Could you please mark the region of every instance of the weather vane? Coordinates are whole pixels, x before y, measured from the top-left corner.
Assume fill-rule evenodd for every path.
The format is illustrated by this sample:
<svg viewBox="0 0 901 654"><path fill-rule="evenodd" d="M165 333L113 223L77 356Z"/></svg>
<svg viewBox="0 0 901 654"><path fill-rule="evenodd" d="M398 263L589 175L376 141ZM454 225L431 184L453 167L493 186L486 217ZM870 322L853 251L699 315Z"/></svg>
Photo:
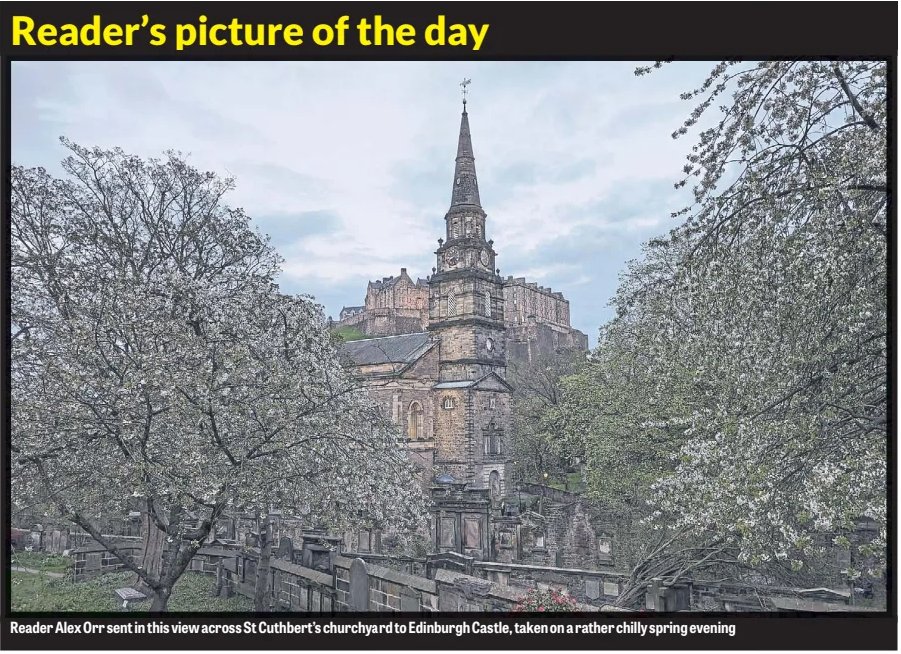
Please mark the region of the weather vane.
<svg viewBox="0 0 901 654"><path fill-rule="evenodd" d="M462 89L463 104L465 105L467 102L466 97L468 92L467 87L471 83L471 79L467 78L464 78L460 85Z"/></svg>

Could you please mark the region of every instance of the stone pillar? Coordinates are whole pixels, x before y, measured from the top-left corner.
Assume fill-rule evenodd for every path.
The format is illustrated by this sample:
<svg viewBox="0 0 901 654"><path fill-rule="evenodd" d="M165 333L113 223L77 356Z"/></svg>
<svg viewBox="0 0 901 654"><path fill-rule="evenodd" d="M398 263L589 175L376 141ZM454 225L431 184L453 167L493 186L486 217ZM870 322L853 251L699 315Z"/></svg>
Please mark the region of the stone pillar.
<svg viewBox="0 0 901 654"><path fill-rule="evenodd" d="M349 596L349 606L352 611L369 611L369 578L367 566L362 559L357 558L352 561L350 569Z"/></svg>

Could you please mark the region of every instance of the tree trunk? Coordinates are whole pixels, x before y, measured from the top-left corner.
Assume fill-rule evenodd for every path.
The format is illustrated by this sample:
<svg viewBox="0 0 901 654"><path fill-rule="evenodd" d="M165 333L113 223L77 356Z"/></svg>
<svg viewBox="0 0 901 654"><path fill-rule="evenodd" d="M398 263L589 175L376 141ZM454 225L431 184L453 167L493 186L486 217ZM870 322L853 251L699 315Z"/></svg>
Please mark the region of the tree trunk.
<svg viewBox="0 0 901 654"><path fill-rule="evenodd" d="M161 579L162 561L166 543L166 533L159 529L146 513L143 513L142 540L143 547L140 561L138 563L149 575L151 579ZM139 577L136 577L134 588L148 595L154 591Z"/></svg>
<svg viewBox="0 0 901 654"><path fill-rule="evenodd" d="M167 587L162 587L153 593L153 599L149 611L152 612L162 612L166 611L171 592L171 588Z"/></svg>
<svg viewBox="0 0 901 654"><path fill-rule="evenodd" d="M270 611L269 585L271 550L272 541L270 517L268 511L260 518L259 537L260 557L257 565L254 598L254 611Z"/></svg>

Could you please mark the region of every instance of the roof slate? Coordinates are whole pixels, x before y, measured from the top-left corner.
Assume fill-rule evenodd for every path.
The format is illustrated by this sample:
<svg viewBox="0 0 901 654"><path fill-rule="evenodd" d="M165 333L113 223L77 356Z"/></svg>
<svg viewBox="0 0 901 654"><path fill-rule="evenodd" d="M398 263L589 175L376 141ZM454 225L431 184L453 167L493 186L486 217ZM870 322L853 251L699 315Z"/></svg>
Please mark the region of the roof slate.
<svg viewBox="0 0 901 654"><path fill-rule="evenodd" d="M341 353L348 357L354 365L368 365L388 363L410 363L416 360L432 346L431 336L427 331L409 334L345 342L341 347Z"/></svg>

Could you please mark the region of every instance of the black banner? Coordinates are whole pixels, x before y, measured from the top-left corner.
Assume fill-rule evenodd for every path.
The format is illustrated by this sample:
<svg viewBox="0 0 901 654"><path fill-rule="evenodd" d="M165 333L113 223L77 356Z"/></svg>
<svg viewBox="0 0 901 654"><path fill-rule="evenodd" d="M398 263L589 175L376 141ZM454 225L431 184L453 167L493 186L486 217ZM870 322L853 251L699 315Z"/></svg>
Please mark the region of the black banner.
<svg viewBox="0 0 901 654"><path fill-rule="evenodd" d="M804 3L641 3L607 3L529 2L513 7L506 3L327 2L181 3L136 2L46 3L5 2L0 34L0 49L4 55L27 58L308 59L531 59L732 58L891 57L897 52L897 5L890 3L830 3L827 8Z"/></svg>
<svg viewBox="0 0 901 654"><path fill-rule="evenodd" d="M299 616L214 614L205 616L172 614L157 618L132 614L119 617L87 617L83 614L17 618L4 622L3 647L13 649L304 649L550 649L794 649L896 649L896 619L882 615L849 614L826 617L748 614L584 614L551 615L531 614L344 614Z"/></svg>

